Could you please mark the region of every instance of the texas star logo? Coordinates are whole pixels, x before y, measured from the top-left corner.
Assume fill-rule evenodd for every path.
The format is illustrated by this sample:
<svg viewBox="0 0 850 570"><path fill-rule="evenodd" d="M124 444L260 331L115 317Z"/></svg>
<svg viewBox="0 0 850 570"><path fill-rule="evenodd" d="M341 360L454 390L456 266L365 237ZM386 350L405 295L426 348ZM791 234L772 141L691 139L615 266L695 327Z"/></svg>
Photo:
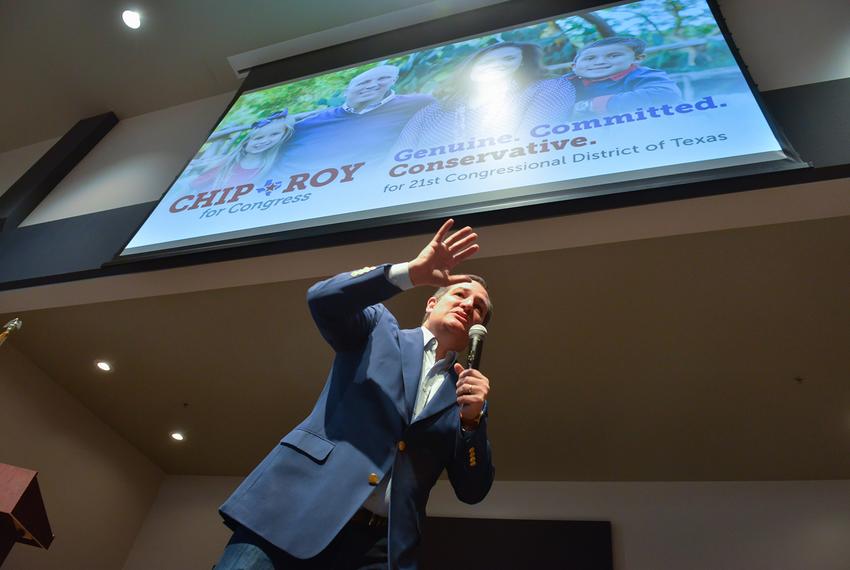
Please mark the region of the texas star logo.
<svg viewBox="0 0 850 570"><path fill-rule="evenodd" d="M264 193L266 196L270 196L272 192L278 189L282 186L282 182L278 180L277 182L272 179L268 179L263 186L257 187L256 191L260 193Z"/></svg>

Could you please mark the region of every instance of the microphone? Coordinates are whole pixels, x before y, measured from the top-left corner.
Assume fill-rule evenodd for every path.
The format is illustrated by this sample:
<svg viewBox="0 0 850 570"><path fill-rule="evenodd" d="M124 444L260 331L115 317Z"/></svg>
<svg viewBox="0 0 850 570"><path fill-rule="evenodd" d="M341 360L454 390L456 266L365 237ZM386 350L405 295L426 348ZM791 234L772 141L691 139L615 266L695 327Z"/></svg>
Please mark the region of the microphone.
<svg viewBox="0 0 850 570"><path fill-rule="evenodd" d="M467 362L467 368L479 370L483 350L484 338L487 334L487 330L481 323L471 326L469 331L470 345Z"/></svg>

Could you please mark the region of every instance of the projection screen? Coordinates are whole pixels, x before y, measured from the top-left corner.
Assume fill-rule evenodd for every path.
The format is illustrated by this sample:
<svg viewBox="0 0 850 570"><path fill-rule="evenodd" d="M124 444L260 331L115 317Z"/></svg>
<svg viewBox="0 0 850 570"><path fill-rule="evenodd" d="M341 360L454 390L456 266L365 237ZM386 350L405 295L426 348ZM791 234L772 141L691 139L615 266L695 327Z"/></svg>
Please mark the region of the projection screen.
<svg viewBox="0 0 850 570"><path fill-rule="evenodd" d="M710 177L724 169L752 164L768 170L799 162L770 125L705 0L639 0L546 19L277 84L241 94L123 250L122 256L183 249L259 236L282 238L305 235L467 212L476 212L658 187L658 178L706 171Z"/></svg>

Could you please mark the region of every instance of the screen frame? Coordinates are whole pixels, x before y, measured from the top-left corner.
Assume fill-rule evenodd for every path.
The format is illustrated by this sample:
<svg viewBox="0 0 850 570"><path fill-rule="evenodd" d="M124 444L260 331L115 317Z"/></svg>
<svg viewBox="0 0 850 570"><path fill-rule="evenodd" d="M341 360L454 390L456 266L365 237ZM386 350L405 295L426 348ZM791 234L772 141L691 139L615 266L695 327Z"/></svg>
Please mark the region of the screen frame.
<svg viewBox="0 0 850 570"><path fill-rule="evenodd" d="M411 235L427 224L450 217L461 217L478 225L487 225L513 219L525 220L653 202L724 193L729 190L708 191L703 184L725 180L809 167L799 156L767 108L732 38L716 0L705 0L756 103L787 159L578 187L583 196L569 198L569 190L564 187L538 195L476 202L470 204L390 214L377 219L364 218L322 225L268 232L135 253L123 254L126 247L161 202L193 158L188 159L140 224L134 230L106 266L232 250L243 252L238 257L264 254L251 252L259 246L264 250L288 251ZM554 17L601 9L633 1L604 2L583 0L570 2L514 0L328 47L263 65L251 70L226 107L207 133L208 139L242 94L274 86L445 44L534 23ZM680 192L668 192L679 187Z"/></svg>

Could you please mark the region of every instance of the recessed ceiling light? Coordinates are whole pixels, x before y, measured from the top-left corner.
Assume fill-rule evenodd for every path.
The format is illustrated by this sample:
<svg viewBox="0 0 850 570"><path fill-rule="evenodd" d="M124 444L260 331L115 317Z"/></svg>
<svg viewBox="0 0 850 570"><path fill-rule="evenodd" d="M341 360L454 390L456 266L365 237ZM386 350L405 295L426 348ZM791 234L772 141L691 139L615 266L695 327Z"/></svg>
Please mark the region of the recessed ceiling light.
<svg viewBox="0 0 850 570"><path fill-rule="evenodd" d="M179 432L174 432L170 434L171 438L177 441L182 441L185 439L183 434Z"/></svg>
<svg viewBox="0 0 850 570"><path fill-rule="evenodd" d="M103 371L108 372L112 370L112 366L109 362L102 360L100 360L96 362L96 364L97 368Z"/></svg>
<svg viewBox="0 0 850 570"><path fill-rule="evenodd" d="M131 10L125 10L122 14L122 18L124 22L129 28L134 29L138 29L141 24L141 20L140 15L138 12Z"/></svg>

